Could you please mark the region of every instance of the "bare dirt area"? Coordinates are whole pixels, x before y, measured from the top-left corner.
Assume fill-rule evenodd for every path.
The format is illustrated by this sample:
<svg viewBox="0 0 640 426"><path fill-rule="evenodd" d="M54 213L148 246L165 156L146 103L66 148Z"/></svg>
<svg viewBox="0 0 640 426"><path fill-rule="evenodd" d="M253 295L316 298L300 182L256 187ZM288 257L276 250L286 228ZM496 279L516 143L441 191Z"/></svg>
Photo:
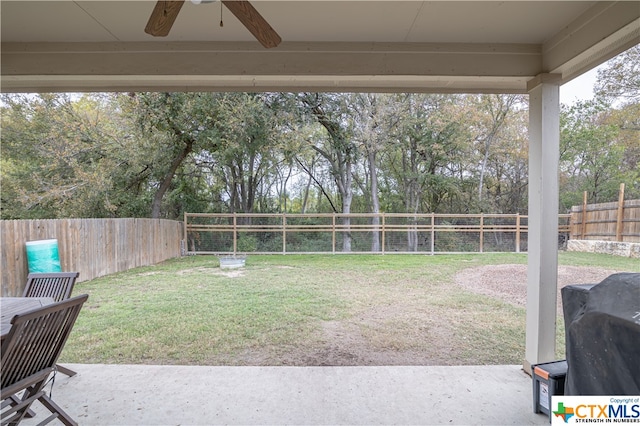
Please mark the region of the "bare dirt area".
<svg viewBox="0 0 640 426"><path fill-rule="evenodd" d="M526 303L527 271L526 265L510 265L488 265L464 270L456 275L455 281L457 285L476 293L496 298L516 306L525 307ZM610 275L619 271L592 267L558 266L558 312L562 310L560 291L562 287L574 284L581 284L598 283Z"/></svg>
<svg viewBox="0 0 640 426"><path fill-rule="evenodd" d="M487 342L485 337L479 337L477 343L459 335L459 329L465 327L465 315L476 315L473 308L466 308L463 301L457 309L461 312L453 314L450 306L439 306L437 299L445 293L426 295L418 291L400 292L392 294L370 289L366 292L355 296L363 305L354 315L341 320L322 321L320 333L305 344L286 347L263 348L257 351L247 350L239 360L231 361L246 365L346 366L365 365L451 365L520 362L519 355L513 360L481 357L475 355L473 345L479 348L484 345L502 345L501 337L495 342ZM454 284L465 290L497 299L517 307L525 307L527 274L525 265L491 265L466 269L455 276ZM616 271L599 268L585 267L559 266L559 288L570 284L597 283ZM523 336L519 335L513 339L522 344ZM501 318L502 312L494 312L495 317ZM560 297L558 293L558 308L561 313ZM516 348L515 353L520 354L523 348ZM504 341L505 347L514 344Z"/></svg>
<svg viewBox="0 0 640 426"><path fill-rule="evenodd" d="M413 307L399 304L381 309L370 309L347 320L339 321L323 321L322 326L322 335L319 346L299 352L295 351L284 357L285 364L323 366L388 365L441 365L451 363L451 352L449 339L450 325L444 323L436 325L426 312L419 312Z"/></svg>
<svg viewBox="0 0 640 426"><path fill-rule="evenodd" d="M206 267L200 267L196 268L182 270L177 272L177 275L184 275L194 273L204 273L206 274L223 276L229 278L235 278L240 277L244 275L244 271L241 269L225 269Z"/></svg>

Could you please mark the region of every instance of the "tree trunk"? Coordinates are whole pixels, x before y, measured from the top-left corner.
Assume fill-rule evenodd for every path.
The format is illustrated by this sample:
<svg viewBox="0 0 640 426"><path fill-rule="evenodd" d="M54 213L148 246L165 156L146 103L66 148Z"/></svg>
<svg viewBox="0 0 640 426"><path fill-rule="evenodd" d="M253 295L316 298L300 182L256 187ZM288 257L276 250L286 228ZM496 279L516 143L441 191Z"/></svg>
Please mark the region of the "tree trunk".
<svg viewBox="0 0 640 426"><path fill-rule="evenodd" d="M305 188L303 200L301 208L301 213L304 214L306 213L307 207L308 198L312 181L312 177L310 175L309 178Z"/></svg>
<svg viewBox="0 0 640 426"><path fill-rule="evenodd" d="M160 215L163 197L168 190L175 174L177 170L187 156L192 150L194 141L191 139L185 141L185 145L172 162L169 170L165 175L158 189L154 195L152 206L151 217L159 219Z"/></svg>
<svg viewBox="0 0 640 426"><path fill-rule="evenodd" d="M517 95L506 95L502 96L496 95L496 101L497 105L494 106L493 101L494 98L490 95L487 99L487 108L491 119L490 128L484 140L484 147L485 151L480 172L478 194L478 202L482 210L482 194L487 164L491 147L495 139L496 139L510 112L512 107L517 99Z"/></svg>
<svg viewBox="0 0 640 426"><path fill-rule="evenodd" d="M478 192L478 201L481 207L482 199L483 184L485 172L488 160L490 148L492 143L493 135L490 135L485 142L485 152L482 163L480 172Z"/></svg>
<svg viewBox="0 0 640 426"><path fill-rule="evenodd" d="M380 245L380 218L378 215L380 212L380 208L378 194L378 181L376 163L376 152L372 150L368 153L369 161L370 181L371 193L372 211L375 215L372 219L373 230L372 239L372 246L371 248L372 252L379 252L381 248Z"/></svg>
<svg viewBox="0 0 640 426"><path fill-rule="evenodd" d="M343 235L343 252L351 252L352 246L352 238L350 228L350 221L351 205L353 197L353 192L351 188L352 181L351 168L351 164L347 162L346 169L347 169L344 177L346 181L337 186L339 186L342 195L343 207L342 212L346 215L343 219L343 224L345 228Z"/></svg>
<svg viewBox="0 0 640 426"><path fill-rule="evenodd" d="M329 135L331 142L331 153L317 146L311 145L314 150L328 161L331 167L331 173L334 178L342 199L342 213L349 215L353 196L352 183L353 178L352 173L352 168L354 160L352 151L356 149L348 139L338 119L334 121L327 116L321 106L315 102L304 101L318 121L325 129ZM343 220L343 224L345 228L343 235L343 252L351 252L351 246L350 217L345 216Z"/></svg>

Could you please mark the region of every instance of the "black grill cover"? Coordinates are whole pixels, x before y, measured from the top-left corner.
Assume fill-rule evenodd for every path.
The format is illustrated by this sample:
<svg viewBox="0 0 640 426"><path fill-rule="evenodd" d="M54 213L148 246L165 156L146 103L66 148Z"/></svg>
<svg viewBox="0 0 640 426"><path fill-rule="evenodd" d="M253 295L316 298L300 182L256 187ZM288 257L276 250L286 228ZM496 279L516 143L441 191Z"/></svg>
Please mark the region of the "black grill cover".
<svg viewBox="0 0 640 426"><path fill-rule="evenodd" d="M565 384L565 395L640 395L640 273L622 273L612 275L596 285L592 284L568 286L561 289L566 336L566 354L568 369Z"/></svg>

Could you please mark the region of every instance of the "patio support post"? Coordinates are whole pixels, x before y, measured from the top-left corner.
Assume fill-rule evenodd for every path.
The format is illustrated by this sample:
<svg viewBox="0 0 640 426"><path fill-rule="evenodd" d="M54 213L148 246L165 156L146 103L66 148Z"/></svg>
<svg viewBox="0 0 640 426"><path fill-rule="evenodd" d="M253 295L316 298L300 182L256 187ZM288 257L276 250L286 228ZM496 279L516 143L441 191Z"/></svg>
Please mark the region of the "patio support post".
<svg viewBox="0 0 640 426"><path fill-rule="evenodd" d="M558 216L559 200L558 177L559 151L559 115L560 111L559 98L559 76L552 74L542 74L528 82L529 102L529 149L528 218L528 274L526 313L526 340L524 368L529 373L533 364L555 360L557 279L558 253Z"/></svg>

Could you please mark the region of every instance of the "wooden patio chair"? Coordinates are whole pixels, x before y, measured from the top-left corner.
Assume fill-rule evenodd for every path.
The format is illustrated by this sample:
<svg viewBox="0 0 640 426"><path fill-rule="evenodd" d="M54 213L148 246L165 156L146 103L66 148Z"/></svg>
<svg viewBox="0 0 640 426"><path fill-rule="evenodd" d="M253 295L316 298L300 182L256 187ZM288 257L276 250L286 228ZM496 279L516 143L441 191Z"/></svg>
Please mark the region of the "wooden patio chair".
<svg viewBox="0 0 640 426"><path fill-rule="evenodd" d="M6 338L2 341L1 352L1 377L0 400L2 400L1 424L18 425L23 419L36 399L52 413L52 414L39 424L46 424L56 418L66 425L78 425L75 421L46 395L44 388L50 375L56 371L56 362L62 351L83 304L89 295L83 295L16 315L12 320L12 326ZM18 396L23 391L22 395Z"/></svg>
<svg viewBox="0 0 640 426"><path fill-rule="evenodd" d="M28 274L27 281L23 295L23 297L51 297L57 302L70 298L75 282L79 275L79 272L56 272L52 273L32 273ZM74 376L76 372L58 364L58 371L69 376Z"/></svg>
<svg viewBox="0 0 640 426"><path fill-rule="evenodd" d="M75 282L79 275L79 272L56 272L52 273L32 273L28 274L27 281L23 295L23 297L51 297L57 302L70 298Z"/></svg>

